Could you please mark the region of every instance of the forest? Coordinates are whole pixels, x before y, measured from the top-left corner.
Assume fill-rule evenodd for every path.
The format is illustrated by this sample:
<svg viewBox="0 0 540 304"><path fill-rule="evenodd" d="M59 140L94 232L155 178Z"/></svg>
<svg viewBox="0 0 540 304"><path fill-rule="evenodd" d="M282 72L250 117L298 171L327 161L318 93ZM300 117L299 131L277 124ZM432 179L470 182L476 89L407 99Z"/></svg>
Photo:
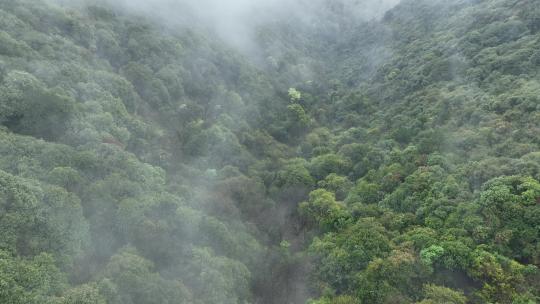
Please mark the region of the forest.
<svg viewBox="0 0 540 304"><path fill-rule="evenodd" d="M245 8L249 2L236 0L205 2L192 10L186 1L36 0L0 0L0 304L15 304L531 304L540 303L540 25L539 0L409 0L393 1L321 0L261 1L251 18L238 18L232 6Z"/></svg>

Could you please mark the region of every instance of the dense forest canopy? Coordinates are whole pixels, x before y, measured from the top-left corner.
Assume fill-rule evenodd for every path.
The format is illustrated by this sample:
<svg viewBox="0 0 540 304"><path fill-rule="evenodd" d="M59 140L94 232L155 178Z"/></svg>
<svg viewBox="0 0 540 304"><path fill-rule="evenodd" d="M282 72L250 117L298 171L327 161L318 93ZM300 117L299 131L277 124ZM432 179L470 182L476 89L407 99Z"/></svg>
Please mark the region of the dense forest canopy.
<svg viewBox="0 0 540 304"><path fill-rule="evenodd" d="M13 304L330 304L407 303L428 304L501 303L532 304L540 302L540 16L538 0L412 0L392 1L317 0L273 1L214 1L0 0L0 303Z"/></svg>

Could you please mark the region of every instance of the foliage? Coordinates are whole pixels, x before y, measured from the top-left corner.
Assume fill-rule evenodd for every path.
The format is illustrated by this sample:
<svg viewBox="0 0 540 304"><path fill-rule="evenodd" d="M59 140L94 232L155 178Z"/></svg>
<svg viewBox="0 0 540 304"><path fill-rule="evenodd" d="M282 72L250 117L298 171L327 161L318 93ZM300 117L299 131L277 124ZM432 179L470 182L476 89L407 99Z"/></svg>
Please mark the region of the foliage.
<svg viewBox="0 0 540 304"><path fill-rule="evenodd" d="M202 303L306 303L334 304L369 303L535 303L539 301L540 223L540 14L537 1L490 0L484 1L403 0L380 20L364 20L358 0L313 1L274 20L253 25L255 55L240 52L201 26L139 16L129 10L122 11L107 1L56 4L41 0L0 1L0 303L91 304Z"/></svg>

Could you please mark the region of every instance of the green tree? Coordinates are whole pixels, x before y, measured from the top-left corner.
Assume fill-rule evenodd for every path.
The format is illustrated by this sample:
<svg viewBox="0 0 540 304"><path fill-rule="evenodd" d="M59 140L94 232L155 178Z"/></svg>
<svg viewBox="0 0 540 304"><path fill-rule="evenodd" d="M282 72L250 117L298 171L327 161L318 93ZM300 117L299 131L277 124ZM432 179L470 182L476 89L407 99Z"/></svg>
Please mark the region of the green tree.
<svg viewBox="0 0 540 304"><path fill-rule="evenodd" d="M467 299L462 292L455 291L449 288L434 285L430 284L425 284L424 289L425 299L417 303L420 304L441 304L445 303L452 304L463 304L467 303Z"/></svg>
<svg viewBox="0 0 540 304"><path fill-rule="evenodd" d="M53 303L54 296L60 293L65 287L67 281L64 275L55 265L55 261L51 255L44 253L39 254L32 258L26 259L16 257L4 250L0 250L0 300L2 303L17 304L24 304Z"/></svg>
<svg viewBox="0 0 540 304"><path fill-rule="evenodd" d="M334 194L324 189L319 189L311 192L309 195L309 200L300 204L299 209L300 213L306 216L317 223L323 230L329 230L338 229L342 226L349 216L349 215L344 206L340 203L336 202Z"/></svg>

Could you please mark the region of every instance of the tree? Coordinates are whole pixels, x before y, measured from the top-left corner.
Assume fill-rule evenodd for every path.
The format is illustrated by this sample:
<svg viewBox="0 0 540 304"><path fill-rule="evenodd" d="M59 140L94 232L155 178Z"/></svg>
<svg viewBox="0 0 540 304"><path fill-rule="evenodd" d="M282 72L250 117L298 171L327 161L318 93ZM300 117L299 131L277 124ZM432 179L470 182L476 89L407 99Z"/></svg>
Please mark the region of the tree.
<svg viewBox="0 0 540 304"><path fill-rule="evenodd" d="M109 279L116 293L108 295L107 302L111 302L116 298L120 299L120 303L147 304L169 303L174 304L183 304L191 301L191 296L184 285L179 281L173 280L167 280L161 277L158 273L154 272L154 267L153 263L139 256L136 251L130 248L126 248L112 257L104 270L104 278Z"/></svg>
<svg viewBox="0 0 540 304"><path fill-rule="evenodd" d="M350 160L344 157L337 154L330 153L318 156L312 159L310 163L310 172L317 180L321 180L330 174L333 173L340 175L347 175L351 168L351 164Z"/></svg>
<svg viewBox="0 0 540 304"><path fill-rule="evenodd" d="M3 215L0 219L0 227L3 237L0 243L0 249L27 256L34 256L44 252L52 254L62 262L66 263L81 251L87 240L87 224L83 217L79 199L74 195L67 192L61 188L37 184L30 181L15 177L3 171L0 171L0 207L3 211Z"/></svg>
<svg viewBox="0 0 540 304"><path fill-rule="evenodd" d="M347 177L332 173L325 177L325 179L318 182L318 186L334 193L336 197L336 199L341 200L345 199L349 191L353 186L353 184Z"/></svg>
<svg viewBox="0 0 540 304"><path fill-rule="evenodd" d="M296 89L294 88L289 88L288 93L288 95L290 99L291 103L295 103L299 101L302 97L301 93Z"/></svg>
<svg viewBox="0 0 540 304"><path fill-rule="evenodd" d="M350 216L342 204L336 202L334 194L324 189L318 189L309 193L309 200L300 204L299 208L299 212L310 219L315 221L323 230L328 230L339 229L347 219Z"/></svg>
<svg viewBox="0 0 540 304"><path fill-rule="evenodd" d="M345 202L349 204L351 203L374 204L378 203L383 197L382 193L378 184L368 182L364 180L360 180L355 187L353 187L346 198Z"/></svg>
<svg viewBox="0 0 540 304"><path fill-rule="evenodd" d="M540 258L540 253L534 244L540 242L540 232L537 228L537 224L540 220L540 206L537 201L540 197L540 184L537 180L530 178L515 176L507 177L496 178L487 182L484 186L479 201L481 207L480 212L484 219L484 225L491 229L490 237L491 243L501 254L505 254L509 257L532 262L538 262Z"/></svg>
<svg viewBox="0 0 540 304"><path fill-rule="evenodd" d="M276 183L275 181L276 186L280 188L297 187L302 187L311 188L314 184L314 180L307 168L308 164L305 160L301 159L291 159L286 162L282 169L277 172Z"/></svg>
<svg viewBox="0 0 540 304"><path fill-rule="evenodd" d="M430 284L425 284L424 289L425 299L417 303L420 304L463 304L467 303L467 299L462 292L455 291L449 288L434 285Z"/></svg>
<svg viewBox="0 0 540 304"><path fill-rule="evenodd" d="M420 262L412 251L405 249L398 249L391 252L387 257L374 259L370 262L365 271L358 275L356 294L363 302L384 303L391 303L396 300L406 302L418 297L418 293L429 272Z"/></svg>
<svg viewBox="0 0 540 304"><path fill-rule="evenodd" d="M65 131L65 127L71 116L74 109L75 102L67 95L60 90L56 89L48 89L37 79L32 75L28 73L20 71L11 71L6 77L1 87L0 102L0 123L6 126L15 132L44 138L50 140L57 138Z"/></svg>
<svg viewBox="0 0 540 304"><path fill-rule="evenodd" d="M291 139L304 133L310 125L311 119L304 109L300 104L292 104L287 106L287 120L286 124L287 132L291 134Z"/></svg>
<svg viewBox="0 0 540 304"><path fill-rule="evenodd" d="M28 304L53 303L54 296L58 294L65 288L66 278L55 265L55 261L51 255L44 253L39 254L32 258L26 259L16 257L4 250L0 250L0 302L14 304Z"/></svg>
<svg viewBox="0 0 540 304"><path fill-rule="evenodd" d="M87 284L75 287L65 292L58 303L62 304L107 304L106 300L104 296L100 294L99 288L94 284Z"/></svg>
<svg viewBox="0 0 540 304"><path fill-rule="evenodd" d="M321 238L315 238L310 247L310 252L314 256L318 266L315 272L317 279L329 285L337 292L353 291L355 287L354 282L355 276L360 272L366 269L370 262L378 258L386 257L391 250L390 240L386 229L372 218L362 218L339 233L327 233Z"/></svg>

